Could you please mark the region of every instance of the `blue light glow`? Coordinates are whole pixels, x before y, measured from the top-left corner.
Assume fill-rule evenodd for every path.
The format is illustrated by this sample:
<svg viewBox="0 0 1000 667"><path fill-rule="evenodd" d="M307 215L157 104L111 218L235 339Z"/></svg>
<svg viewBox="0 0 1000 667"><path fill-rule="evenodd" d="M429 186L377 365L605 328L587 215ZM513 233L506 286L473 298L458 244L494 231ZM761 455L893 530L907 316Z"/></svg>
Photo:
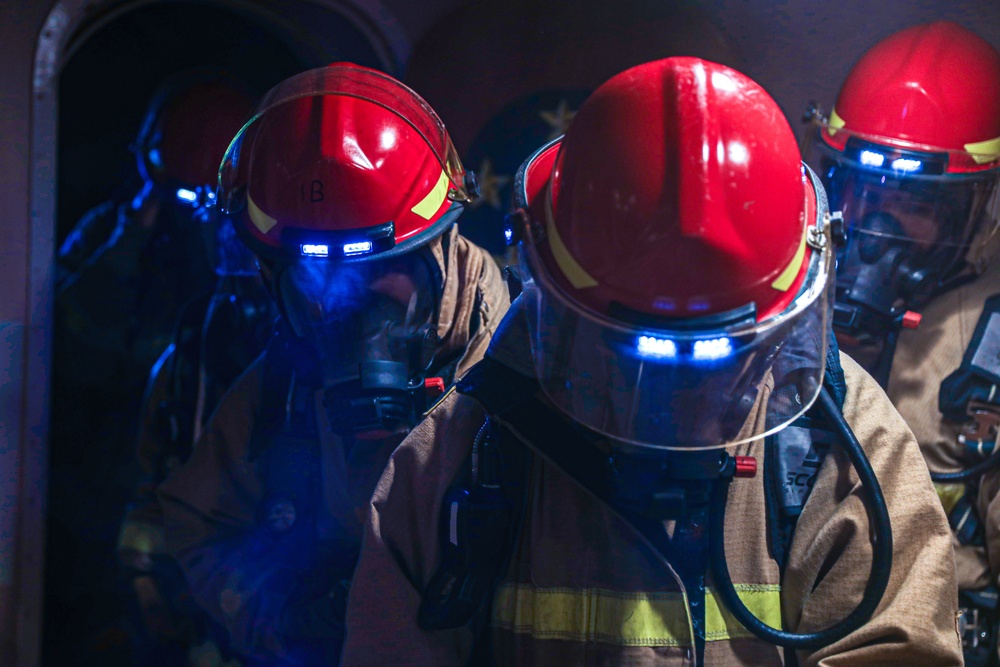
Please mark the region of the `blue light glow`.
<svg viewBox="0 0 1000 667"><path fill-rule="evenodd" d="M640 336L637 341L637 351L640 356L652 358L674 358L677 354L677 348L675 342L669 339L661 339L650 336Z"/></svg>
<svg viewBox="0 0 1000 667"><path fill-rule="evenodd" d="M176 192L177 199L184 202L193 204L197 201L198 197L197 192L184 188L179 188Z"/></svg>
<svg viewBox="0 0 1000 667"><path fill-rule="evenodd" d="M885 160L885 156L879 153L867 150L862 150L860 153L860 161L862 165L874 167L882 167Z"/></svg>
<svg viewBox="0 0 1000 667"><path fill-rule="evenodd" d="M358 242L345 244L343 247L343 253L347 256L368 253L373 249L373 243L370 241L366 241L362 242Z"/></svg>
<svg viewBox="0 0 1000 667"><path fill-rule="evenodd" d="M329 246L324 244L301 244L301 252L303 256L310 256L325 257L329 256Z"/></svg>
<svg viewBox="0 0 1000 667"><path fill-rule="evenodd" d="M511 244L513 239L513 230L510 228L506 228L504 232L505 239L507 244Z"/></svg>
<svg viewBox="0 0 1000 667"><path fill-rule="evenodd" d="M905 158L896 158L891 164L891 169L899 171L910 172L919 171L922 164L920 160Z"/></svg>
<svg viewBox="0 0 1000 667"><path fill-rule="evenodd" d="M723 358L729 356L733 351L731 340L727 337L722 337L718 338L694 341L692 357L696 360L714 360Z"/></svg>

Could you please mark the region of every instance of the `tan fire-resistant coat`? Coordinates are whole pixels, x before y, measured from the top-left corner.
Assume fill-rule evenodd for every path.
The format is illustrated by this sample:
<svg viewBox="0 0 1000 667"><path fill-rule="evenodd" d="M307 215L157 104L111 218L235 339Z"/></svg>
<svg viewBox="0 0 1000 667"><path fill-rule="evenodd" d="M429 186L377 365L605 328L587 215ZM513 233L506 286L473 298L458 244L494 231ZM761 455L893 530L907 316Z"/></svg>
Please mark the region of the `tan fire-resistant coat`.
<svg viewBox="0 0 1000 667"><path fill-rule="evenodd" d="M262 481L248 457L248 446L261 396L261 363L259 359L224 397L188 461L158 488L165 521L168 551L179 561L197 602L228 630L234 647L243 654L266 659L281 658L286 649L277 631L284 601L259 592L266 578L278 575L285 563L268 563L265 568L255 567L257 579L252 581L233 568L230 556L258 530L258 512L264 491ZM456 372L459 376L481 358L510 300L499 269L489 254L453 231L446 258L439 240L431 246L443 270L445 280L438 331L441 342L438 351L440 359L458 353L462 355ZM319 538L342 544L359 543L362 521L370 495L398 438L356 446L346 455L341 440L330 431L319 390L315 411L320 432L321 490L322 506L316 523ZM317 572L314 593L324 595L325 573ZM313 587L313 580L292 582L300 589Z"/></svg>
<svg viewBox="0 0 1000 667"><path fill-rule="evenodd" d="M680 586L665 560L648 549L633 530L563 472L535 456L531 468L525 514L504 583L495 591L490 626L495 663L503 665L690 665L692 640ZM411 433L393 455L373 497L361 555L349 600L343 665L407 665L457 666L466 664L474 641L470 628L425 633L416 624L422 593L439 565L441 497L464 465L485 413L473 399L453 392ZM799 655L801 665L849 666L880 665L961 665L962 657L955 624L954 563L947 523L913 437L876 383L849 358L842 356L848 390L843 414L868 453L887 500L895 544L891 580L871 622L833 645ZM763 475L732 482L725 523L729 568L742 600L764 620L797 632L816 631L846 617L860 601L872 560L869 533L857 475L836 447L826 457L797 527L783 581L767 547ZM783 651L753 637L721 609L708 581L706 665L782 665ZM487 355L523 374L532 374L525 331L515 305ZM732 449L732 453L754 457L763 465L763 445L758 441Z"/></svg>
<svg viewBox="0 0 1000 667"><path fill-rule="evenodd" d="M937 405L941 381L958 369L972 337L987 298L1000 292L1000 262L995 264L976 280L938 297L921 311L922 319L918 329L903 331L900 335L889 382L888 395L915 435L928 466L933 472L954 472L968 467L969 461L962 456L966 446L957 441L961 425L944 419ZM958 587L964 590L973 590L997 583L1000 571L1000 470L995 469L981 477L976 507L986 530L986 547L955 545ZM945 484L937 485L942 501L949 511L965 490L965 485Z"/></svg>

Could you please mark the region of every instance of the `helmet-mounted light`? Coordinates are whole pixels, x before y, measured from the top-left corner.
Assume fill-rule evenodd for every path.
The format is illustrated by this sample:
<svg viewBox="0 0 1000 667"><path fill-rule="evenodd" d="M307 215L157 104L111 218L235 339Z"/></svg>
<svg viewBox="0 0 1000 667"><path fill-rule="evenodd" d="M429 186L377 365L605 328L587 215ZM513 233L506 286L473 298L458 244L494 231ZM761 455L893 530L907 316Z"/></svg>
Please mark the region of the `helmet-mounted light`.
<svg viewBox="0 0 1000 667"><path fill-rule="evenodd" d="M176 191L176 196L179 201L192 204L197 201L197 194L195 191L189 190L185 188L181 188Z"/></svg>
<svg viewBox="0 0 1000 667"><path fill-rule="evenodd" d="M395 234L394 225L392 221L378 227L349 230L304 230L292 227L283 228L281 239L285 247L296 249L298 256L316 258L341 259L354 258L388 250L395 246Z"/></svg>
<svg viewBox="0 0 1000 667"><path fill-rule="evenodd" d="M374 246L373 241L362 241L360 242L356 242L344 244L343 251L345 256L350 256L370 253Z"/></svg>
<svg viewBox="0 0 1000 667"><path fill-rule="evenodd" d="M329 246L325 244L301 244L300 247L302 256L315 257L325 257L329 256Z"/></svg>
<svg viewBox="0 0 1000 667"><path fill-rule="evenodd" d="M732 339L726 336L695 340L689 343L684 353L693 361L715 361L730 357L734 351L734 345ZM642 335L637 338L636 349L638 356L651 361L664 361L677 360L681 355L677 342L669 338L660 338L649 335Z"/></svg>
<svg viewBox="0 0 1000 667"><path fill-rule="evenodd" d="M891 166L892 169L897 171L916 172L921 170L922 162L919 160L907 158L897 158L892 161Z"/></svg>
<svg viewBox="0 0 1000 667"><path fill-rule="evenodd" d="M174 191L174 198L179 204L196 209L214 207L216 202L216 193L214 188L209 186L198 186L193 188L183 187L177 187Z"/></svg>
<svg viewBox="0 0 1000 667"><path fill-rule="evenodd" d="M940 175L947 172L948 156L947 152L930 152L909 150L869 141L856 136L848 139L844 152L844 158L854 162L862 168L894 175Z"/></svg>
<svg viewBox="0 0 1000 667"><path fill-rule="evenodd" d="M704 362L720 361L732 356L739 348L752 341L752 336L733 336L724 332L738 326L753 327L756 317L756 309L752 303L732 311L704 317L675 322L681 328L643 332L635 337L634 355L645 361L664 363L692 363L698 365ZM628 313L620 306L614 309L622 317L630 319L640 325L645 324L656 327L660 323L670 327L670 320Z"/></svg>
<svg viewBox="0 0 1000 667"><path fill-rule="evenodd" d="M659 338L652 336L643 335L638 337L637 341L636 350L640 357L655 359L674 359L677 355L677 346L673 340L666 338Z"/></svg>

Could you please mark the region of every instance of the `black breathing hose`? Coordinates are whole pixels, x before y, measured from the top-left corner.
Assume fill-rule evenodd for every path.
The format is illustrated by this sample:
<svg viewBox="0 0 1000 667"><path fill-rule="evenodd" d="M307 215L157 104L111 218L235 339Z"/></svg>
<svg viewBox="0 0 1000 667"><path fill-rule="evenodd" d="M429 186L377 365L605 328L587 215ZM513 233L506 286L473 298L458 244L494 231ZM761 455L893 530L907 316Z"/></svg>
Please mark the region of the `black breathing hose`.
<svg viewBox="0 0 1000 667"><path fill-rule="evenodd" d="M1000 449L997 449L994 453L968 469L952 473L941 473L931 472L930 476L933 482L940 483L963 483L980 476L991 469L1000 465Z"/></svg>
<svg viewBox="0 0 1000 667"><path fill-rule="evenodd" d="M861 627L871 618L882 598L889 580L892 563L892 535L889 515L883 494L875 474L861 446L826 387L822 387L818 398L821 410L837 431L839 441L857 473L867 496L863 500L871 532L873 549L872 566L862 601L847 617L830 627L811 633L792 633L773 628L758 619L742 602L732 582L726 560L724 538L724 515L728 494L729 479L720 480L713 493L710 525L710 559L713 578L719 594L726 607L744 627L758 637L770 643L790 649L815 649L830 645Z"/></svg>

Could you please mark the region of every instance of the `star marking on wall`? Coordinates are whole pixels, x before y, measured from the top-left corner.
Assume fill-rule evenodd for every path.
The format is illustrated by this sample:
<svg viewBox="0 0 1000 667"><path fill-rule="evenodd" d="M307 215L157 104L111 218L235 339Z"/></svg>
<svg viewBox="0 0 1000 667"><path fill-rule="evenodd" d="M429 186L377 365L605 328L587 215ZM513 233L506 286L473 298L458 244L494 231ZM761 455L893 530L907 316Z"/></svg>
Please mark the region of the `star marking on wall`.
<svg viewBox="0 0 1000 667"><path fill-rule="evenodd" d="M547 138L548 142L564 134L567 130L576 112L570 109L566 99L561 99L555 109L550 111L540 111L539 116L550 126L551 130Z"/></svg>
<svg viewBox="0 0 1000 667"><path fill-rule="evenodd" d="M502 210L503 206L500 195L500 190L505 187L510 180L510 176L494 173L491 158L484 158L475 172L480 189L480 197L471 203L473 208L487 202L493 209Z"/></svg>

